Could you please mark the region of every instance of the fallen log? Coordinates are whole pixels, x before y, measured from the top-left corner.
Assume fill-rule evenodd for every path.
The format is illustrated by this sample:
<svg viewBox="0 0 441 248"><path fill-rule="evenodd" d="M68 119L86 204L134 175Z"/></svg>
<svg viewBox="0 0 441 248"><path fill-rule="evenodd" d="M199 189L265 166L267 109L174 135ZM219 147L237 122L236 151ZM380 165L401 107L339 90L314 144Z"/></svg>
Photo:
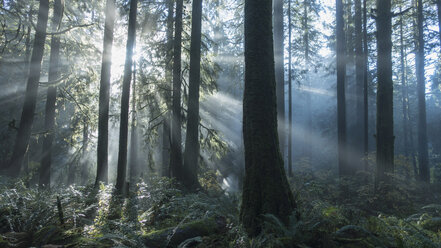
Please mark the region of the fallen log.
<svg viewBox="0 0 441 248"><path fill-rule="evenodd" d="M207 236L213 234L226 232L226 219L223 217L212 217L204 219L195 221L188 223L175 227L168 228L156 231L155 231L143 237L144 243L147 247L159 247L163 248L176 247L180 244L186 240L196 237L201 236Z"/></svg>

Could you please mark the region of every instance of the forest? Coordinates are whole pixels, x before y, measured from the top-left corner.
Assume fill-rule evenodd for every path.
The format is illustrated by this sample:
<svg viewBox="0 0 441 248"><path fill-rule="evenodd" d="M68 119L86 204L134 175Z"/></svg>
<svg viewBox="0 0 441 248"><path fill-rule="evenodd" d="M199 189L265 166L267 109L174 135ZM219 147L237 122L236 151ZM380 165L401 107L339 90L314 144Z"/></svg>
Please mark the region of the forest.
<svg viewBox="0 0 441 248"><path fill-rule="evenodd" d="M441 248L441 0L94 0L0 0L0 247L135 247L158 248L220 247L367 248Z"/></svg>

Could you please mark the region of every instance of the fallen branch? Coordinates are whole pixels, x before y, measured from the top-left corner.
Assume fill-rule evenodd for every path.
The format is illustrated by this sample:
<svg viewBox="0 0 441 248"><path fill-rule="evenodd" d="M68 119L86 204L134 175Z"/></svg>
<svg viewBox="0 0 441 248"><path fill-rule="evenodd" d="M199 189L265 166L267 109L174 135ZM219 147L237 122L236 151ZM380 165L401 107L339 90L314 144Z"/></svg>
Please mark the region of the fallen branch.
<svg viewBox="0 0 441 248"><path fill-rule="evenodd" d="M222 233L226 231L226 219L223 217L212 217L188 223L181 226L169 228L157 231L144 236L144 244L149 247L176 247L183 242L188 239L200 236L206 236L217 233Z"/></svg>

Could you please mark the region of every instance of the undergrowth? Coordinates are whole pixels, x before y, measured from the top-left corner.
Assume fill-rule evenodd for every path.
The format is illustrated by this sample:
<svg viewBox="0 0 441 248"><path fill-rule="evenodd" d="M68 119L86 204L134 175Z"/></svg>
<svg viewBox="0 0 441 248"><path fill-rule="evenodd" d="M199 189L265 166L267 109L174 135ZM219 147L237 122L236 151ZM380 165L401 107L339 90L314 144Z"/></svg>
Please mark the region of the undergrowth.
<svg viewBox="0 0 441 248"><path fill-rule="evenodd" d="M375 184L372 171L358 173L353 177L340 179L332 172L324 170L315 171L306 166L299 165L295 174L290 180L298 208L292 215L288 227L271 214L260 216L264 229L258 237L249 238L239 223L240 194L224 193L219 186L211 181L202 192L194 193L185 193L171 179L154 177L145 182L139 182L131 188L128 196L124 198L113 195L113 185L100 185L97 189L91 186L77 186L59 187L49 190L32 187L28 188L22 181L0 179L0 247L40 247L44 245L63 245L67 247L163 247L151 245L150 240L165 233L166 245L174 247L347 247L441 247L441 204L438 191L421 185L405 176L394 176L391 185ZM225 228L182 240L177 244L173 243L173 238L180 235L179 232L189 226L197 226L205 220L219 220ZM57 196L60 200L62 217L57 206Z"/></svg>

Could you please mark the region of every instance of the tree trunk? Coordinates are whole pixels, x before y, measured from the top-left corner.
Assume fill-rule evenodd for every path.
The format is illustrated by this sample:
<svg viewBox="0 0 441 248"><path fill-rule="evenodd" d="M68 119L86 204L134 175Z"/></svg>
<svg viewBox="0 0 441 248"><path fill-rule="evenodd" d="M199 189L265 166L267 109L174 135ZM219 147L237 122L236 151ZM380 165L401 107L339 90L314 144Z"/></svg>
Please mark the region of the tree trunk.
<svg viewBox="0 0 441 248"><path fill-rule="evenodd" d="M136 98L136 60L133 66L133 74L132 97L132 105L131 110L132 114L131 125L131 137L129 159L130 157L129 164L129 169L130 173L129 176L129 180L130 182L134 182L141 173L140 173L138 165L138 143L137 136L138 138L137 127L137 121Z"/></svg>
<svg viewBox="0 0 441 248"><path fill-rule="evenodd" d="M274 10L273 18L274 32L274 44L275 64L276 86L277 109L278 127L278 131L280 146L280 150L282 154L282 158L284 161L285 147L285 137L286 133L285 126L285 116L284 79L284 42L283 4L283 0L274 0L273 6Z"/></svg>
<svg viewBox="0 0 441 248"><path fill-rule="evenodd" d="M89 161L87 157L87 153L89 142L89 127L88 120L85 116L83 119L83 145L82 149L81 170L81 182L84 186L88 181L89 175L88 165L89 167Z"/></svg>
<svg viewBox="0 0 441 248"><path fill-rule="evenodd" d="M368 55L369 53L367 35L367 0L363 0L363 35L364 61L363 68L364 66L363 83L363 95L364 101L363 106L364 104L363 114L364 128L363 132L364 144L364 157L365 155L364 164L364 170L367 171L368 167L368 158L367 160L369 145L369 122L368 114L369 116L368 107L369 109L368 100L368 80L369 66Z"/></svg>
<svg viewBox="0 0 441 248"><path fill-rule="evenodd" d="M240 218L247 232L252 236L258 235L263 227L259 217L263 214L273 214L287 224L289 216L295 208L295 203L287 180L279 147L277 127L277 114L275 74L271 16L272 8L272 1L260 0L245 0L245 82L243 106L243 128L245 155L245 175Z"/></svg>
<svg viewBox="0 0 441 248"><path fill-rule="evenodd" d="M182 34L182 30L183 0L177 0L176 4L175 27L175 32L173 54L173 88L172 115L171 148L170 167L171 176L179 180L182 178L181 172L182 170L182 156L181 139L182 141L181 132L181 79L181 56Z"/></svg>
<svg viewBox="0 0 441 248"><path fill-rule="evenodd" d="M353 161L359 166L352 166L357 170L363 170L361 160L357 160L363 158L364 154L364 127L364 97L363 93L364 89L364 75L365 71L364 64L363 41L362 24L362 9L361 0L355 0L355 49L356 81L356 126L358 127L356 131L356 150L357 152L356 157L357 161Z"/></svg>
<svg viewBox="0 0 441 248"><path fill-rule="evenodd" d="M311 86L311 82L309 78L309 69L310 65L309 52L310 48L309 47L309 35L308 18L309 20L308 13L308 2L311 0L305 0L303 5L304 9L303 14L303 41L304 49L305 69L304 67L305 73L305 80L304 85L309 89L303 92L306 98L306 126L307 130L304 134L304 144L303 142L304 150L304 155L309 161L311 164L311 156L312 148L309 142L307 142L310 138L311 133L313 133L312 123L311 98L311 94L310 90Z"/></svg>
<svg viewBox="0 0 441 248"><path fill-rule="evenodd" d="M29 73L26 90L24 103L19 127L13 151L10 162L6 167L5 173L10 176L15 177L19 176L24 156L26 152L31 134L38 91L39 82L40 78L41 64L44 52L44 48L48 18L49 0L40 0L36 30L31 58Z"/></svg>
<svg viewBox="0 0 441 248"><path fill-rule="evenodd" d="M184 183L187 188L193 190L197 188L199 184L197 176L199 152L199 99L200 75L201 47L201 32L202 10L202 0L193 0L192 11L192 26L191 35L190 58L189 87L187 121L186 143L185 144L184 162L185 178Z"/></svg>
<svg viewBox="0 0 441 248"><path fill-rule="evenodd" d="M55 115L56 102L57 88L55 82L59 79L60 75L59 55L60 51L60 39L59 35L52 35L51 42L50 63L48 80L50 85L47 90L47 95L45 111L45 131L47 132L43 140L43 153L40 168L39 185L50 188L50 177L52 150L52 145L54 137ZM55 33L60 27L63 14L64 2L63 0L55 0L54 5L54 13L52 21L52 29Z"/></svg>
<svg viewBox="0 0 441 248"><path fill-rule="evenodd" d="M394 144L393 121L393 91L392 70L391 49L392 51L391 32L391 0L377 0L377 46L378 50L377 63L377 76L378 80L377 95L377 132L376 136L377 144L377 182L387 180L386 173L394 173Z"/></svg>
<svg viewBox="0 0 441 248"><path fill-rule="evenodd" d="M347 161L346 146L346 108L345 87L346 67L345 42L343 5L342 0L336 0L336 7L337 33L337 49L336 47L337 55L337 108L338 130L338 154L339 172L340 176L344 176L349 174L349 170Z"/></svg>
<svg viewBox="0 0 441 248"><path fill-rule="evenodd" d="M111 73L111 62L112 53L115 12L114 0L107 0L105 14L106 14L103 46L103 50L101 70L100 88L99 97L99 109L98 132L97 157L97 172L95 186L98 186L99 182L108 183L108 132L109 110L110 85Z"/></svg>
<svg viewBox="0 0 441 248"><path fill-rule="evenodd" d="M420 172L420 178L423 182L430 183L430 174L428 162L428 154L427 131L426 109L425 92L425 88L424 49L424 32L423 28L424 24L423 8L423 4L422 0L417 0L417 33L418 41L417 39L416 62L417 92L418 96L418 110L419 114L418 121L418 161Z"/></svg>
<svg viewBox="0 0 441 248"><path fill-rule="evenodd" d="M125 192L127 163L127 154L128 132L128 122L130 90L130 85L132 77L133 51L135 41L136 37L136 24L137 8L138 0L130 0L130 7L129 18L128 35L126 49L126 56L124 69L123 84L121 102L120 127L117 172L116 189L117 193L121 194Z"/></svg>
<svg viewBox="0 0 441 248"><path fill-rule="evenodd" d="M171 143L170 138L171 116L170 117L171 109L171 103L172 99L171 94L173 75L173 43L174 5L174 0L168 0L167 5L168 12L167 21L167 50L166 54L167 58L166 81L170 88L171 89L167 88L167 92L165 94L165 99L167 106L167 112L165 116L163 124L162 137L162 144L163 148L162 155L162 176L170 177L170 149Z"/></svg>
<svg viewBox="0 0 441 248"><path fill-rule="evenodd" d="M409 155L409 146L408 127L409 125L407 111L407 81L406 72L405 57L406 55L404 50L403 17L404 16L400 15L399 26L400 24L400 66L402 96L402 100L403 122L403 128L404 154L407 162ZM400 7L400 13L402 10L401 5Z"/></svg>
<svg viewBox="0 0 441 248"><path fill-rule="evenodd" d="M288 5L288 15L289 43L289 47L288 52L289 56L288 61L288 86L289 90L288 103L289 107L288 112L289 124L288 129L289 127L288 136L288 174L290 178L293 175L292 170L292 138L292 103L292 52L292 28L291 23L292 25L291 10L291 0L289 0Z"/></svg>

